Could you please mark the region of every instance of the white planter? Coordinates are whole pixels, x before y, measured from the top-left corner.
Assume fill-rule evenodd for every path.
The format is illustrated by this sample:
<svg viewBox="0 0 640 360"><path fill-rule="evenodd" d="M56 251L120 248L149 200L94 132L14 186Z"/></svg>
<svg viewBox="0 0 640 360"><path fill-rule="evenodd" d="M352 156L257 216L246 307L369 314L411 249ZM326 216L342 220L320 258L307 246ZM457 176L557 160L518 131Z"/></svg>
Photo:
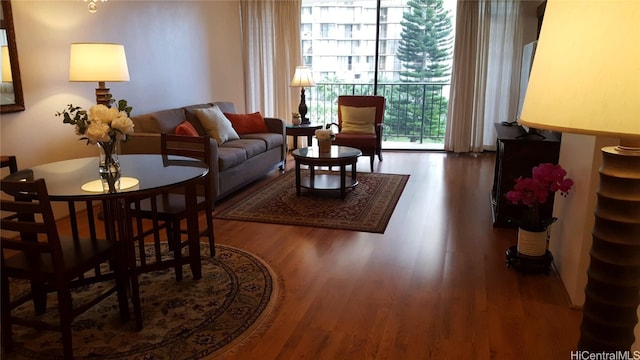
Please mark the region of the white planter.
<svg viewBox="0 0 640 360"><path fill-rule="evenodd" d="M548 235L548 231L546 230L534 232L535 231L530 231L520 228L518 232L518 238L517 249L518 253L525 255L532 256L544 256L547 250Z"/></svg>

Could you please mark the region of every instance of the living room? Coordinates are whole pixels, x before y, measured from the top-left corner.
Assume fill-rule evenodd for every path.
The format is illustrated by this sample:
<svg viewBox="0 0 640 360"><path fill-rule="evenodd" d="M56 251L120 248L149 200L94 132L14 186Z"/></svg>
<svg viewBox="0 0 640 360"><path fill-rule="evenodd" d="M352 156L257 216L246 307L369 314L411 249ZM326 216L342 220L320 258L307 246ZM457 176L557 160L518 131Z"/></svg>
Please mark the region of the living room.
<svg viewBox="0 0 640 360"><path fill-rule="evenodd" d="M470 187L482 201L460 197L455 201L468 203L468 210L458 204L437 220L447 224L441 227L426 225L424 218L440 212L436 206L448 207L440 199L414 185L405 190L405 196L411 193L422 201L402 200L395 216L406 216L410 225L404 224L396 217L391 223L388 234L382 235L266 225L242 225L232 221L216 222L216 235L219 242L249 249L267 257L283 270L288 297L278 316L277 332L249 341L249 350L240 350L237 358L256 358L264 352L265 358L314 356L326 346L332 349L324 358L388 356L398 358L468 356L478 358L536 358L517 346L543 347L537 355L549 358L568 358L568 351L577 339L579 318L565 300L561 281L554 277L521 278L504 268L503 253L488 255L484 253L503 248L513 240L514 232L492 228L483 204L487 201L493 163L484 155L479 156L484 166L478 181L459 184L454 191ZM19 167L28 167L48 162L95 155L95 148L87 145L54 115L69 103L87 108L93 104L96 83L68 82L69 44L76 42L115 42L124 44L131 78L129 82L107 83L115 99L127 99L136 114L213 101L232 101L241 113L259 110L245 108L245 88L238 1L110 1L100 4L97 13L90 13L83 1L43 1L13 0L12 5L26 110L2 115L0 149L2 154L19 154ZM367 271L386 262L404 276L399 287L410 287L408 283L418 281L418 291L428 292L419 265L449 267L462 272L437 273L433 276L458 278L466 274L462 281L471 288L476 281L488 281L467 273L465 264L476 264L475 251L482 253L482 261L491 260L489 274L509 285L489 281L489 291L506 293L493 298L480 291L474 294L478 312L472 313L467 308L457 315L455 306L442 308L441 301L469 305L468 293L459 293L450 287L442 298L415 295L401 314L396 306L386 309L368 308L382 312L374 319L398 318L385 323L379 334L367 337L363 330L378 324L366 322L367 314L357 313L359 297L350 298L348 311L340 306L341 293L351 294L357 281L339 282L344 275L336 271L323 275L329 268L319 262L334 262L345 273ZM443 172L448 158L473 157L465 155L396 153L386 157L378 171L408 173L420 166L433 172L426 176L418 174L414 177L433 189L447 188L451 183L434 181L431 177L449 180L456 175ZM575 167L573 174L590 178L585 192L595 191L594 175L600 146L610 143L611 139L566 136L567 146L561 161L570 164L577 149L582 156L587 142L586 166ZM476 247L457 241L419 246L419 235L407 235L405 231L438 233L440 238L480 236L484 242ZM429 336L418 335L402 321L417 326L410 318L419 315L425 307L432 311L445 309L434 323L418 326ZM405 301L390 295L395 289L394 280L378 274L375 278L389 294L373 300L384 303ZM474 215L473 208L482 214L472 221L469 229L460 229L459 222ZM287 237L277 250L269 249L276 241L259 242L254 239ZM408 236L408 242L396 249L388 242ZM278 253L295 255L296 261L286 262L279 259ZM540 298L526 299L527 295L539 290L546 293ZM358 253L365 253L355 265L345 264ZM507 304L504 317L498 316L500 300ZM451 325L446 317L469 316ZM334 294L326 294L334 280L339 286ZM294 102L298 96L297 89L288 89ZM302 293L309 290L318 297L313 300ZM367 263L370 257L379 257L380 263ZM456 211L460 212L455 219L444 219ZM462 173L470 168L451 165ZM537 316L529 329L526 319ZM582 228L584 217L573 220ZM330 319L332 312L340 313L340 318ZM378 341L386 343L377 354ZM320 308L319 313L310 312L311 306ZM436 338L438 344L422 345ZM358 327L347 324L360 319ZM382 253L400 250L395 256ZM287 284L287 275L297 279ZM326 238L332 242L317 245ZM517 337L513 344L507 344L512 337ZM319 281L315 288L307 283ZM300 301L297 307L284 308ZM327 311L323 306L339 309ZM467 171L464 176L477 176ZM587 203L587 195L579 197ZM410 273L416 271L414 280Z"/></svg>

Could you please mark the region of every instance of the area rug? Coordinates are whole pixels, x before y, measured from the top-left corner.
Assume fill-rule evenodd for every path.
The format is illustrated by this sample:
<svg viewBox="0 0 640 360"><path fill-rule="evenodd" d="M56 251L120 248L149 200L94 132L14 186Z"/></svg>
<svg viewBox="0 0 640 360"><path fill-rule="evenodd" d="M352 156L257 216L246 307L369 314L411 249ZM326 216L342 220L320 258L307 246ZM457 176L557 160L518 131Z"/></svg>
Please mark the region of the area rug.
<svg viewBox="0 0 640 360"><path fill-rule="evenodd" d="M245 340L267 329L281 294L278 276L266 263L248 252L232 247L217 245L215 259L208 256L208 244L202 244L202 279L193 281L187 265L182 282L176 282L173 269L146 273L139 277L143 315L143 330L135 332L133 319L123 324L119 319L117 300L114 294L75 320L73 328L74 359L217 359L229 353ZM61 358L62 350L59 332L36 330L14 325L15 352L2 359L42 359ZM56 301L54 296L49 296L46 320L57 321ZM34 313L30 302L21 306L17 311ZM24 290L28 284L24 282L16 284L12 282L12 293L21 286ZM77 291L74 296L81 297L91 289ZM95 284L91 288L103 285Z"/></svg>
<svg viewBox="0 0 640 360"><path fill-rule="evenodd" d="M294 171L289 171L256 191L245 195L239 199L233 199L234 203L216 210L213 217L221 219L329 228L378 233L384 232L410 175L404 175L373 173L357 173L358 186L348 192L344 200L340 198L339 191L321 192L314 192L303 189L299 198L296 194Z"/></svg>

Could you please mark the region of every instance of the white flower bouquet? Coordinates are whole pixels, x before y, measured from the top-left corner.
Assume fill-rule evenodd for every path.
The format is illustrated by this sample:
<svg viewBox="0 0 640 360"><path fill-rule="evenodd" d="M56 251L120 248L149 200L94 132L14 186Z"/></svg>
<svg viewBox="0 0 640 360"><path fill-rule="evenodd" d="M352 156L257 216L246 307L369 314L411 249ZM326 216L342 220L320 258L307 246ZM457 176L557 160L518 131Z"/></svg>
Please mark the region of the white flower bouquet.
<svg viewBox="0 0 640 360"><path fill-rule="evenodd" d="M316 138L320 141L327 140L331 140L335 139L335 135L331 129L317 129L316 131L315 129L315 134Z"/></svg>
<svg viewBox="0 0 640 360"><path fill-rule="evenodd" d="M126 100L119 100L117 108L110 108L101 104L92 106L88 112L79 107L69 104L65 110L56 113L56 116L63 116L63 123L67 123L75 126L76 134L82 136L81 139L86 139L88 143L92 144L107 143L126 138L127 134L133 133L134 129L134 125L131 119L129 118L132 107L128 106Z"/></svg>

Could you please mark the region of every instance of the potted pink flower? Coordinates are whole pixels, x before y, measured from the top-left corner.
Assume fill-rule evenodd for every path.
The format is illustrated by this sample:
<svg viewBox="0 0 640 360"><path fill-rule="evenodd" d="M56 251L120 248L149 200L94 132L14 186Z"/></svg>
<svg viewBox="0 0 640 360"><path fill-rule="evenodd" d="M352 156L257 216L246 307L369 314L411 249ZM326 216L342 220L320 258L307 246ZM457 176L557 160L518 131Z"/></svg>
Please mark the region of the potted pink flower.
<svg viewBox="0 0 640 360"><path fill-rule="evenodd" d="M527 207L523 217L513 221L519 225L519 229L518 251L530 255L536 256L543 255L546 250L547 228L558 219L553 217L545 218L540 218L540 207L556 192L560 191L562 196L566 196L574 184L572 180L566 177L567 173L560 165L548 163L542 163L532 169L532 178L526 178L518 177L513 189L506 194L507 199L514 204L522 204ZM542 244L528 245L521 245L521 239L522 236L529 237L545 237L544 248L542 248ZM530 233L538 233L538 235L533 235ZM537 248L528 250L533 246Z"/></svg>

